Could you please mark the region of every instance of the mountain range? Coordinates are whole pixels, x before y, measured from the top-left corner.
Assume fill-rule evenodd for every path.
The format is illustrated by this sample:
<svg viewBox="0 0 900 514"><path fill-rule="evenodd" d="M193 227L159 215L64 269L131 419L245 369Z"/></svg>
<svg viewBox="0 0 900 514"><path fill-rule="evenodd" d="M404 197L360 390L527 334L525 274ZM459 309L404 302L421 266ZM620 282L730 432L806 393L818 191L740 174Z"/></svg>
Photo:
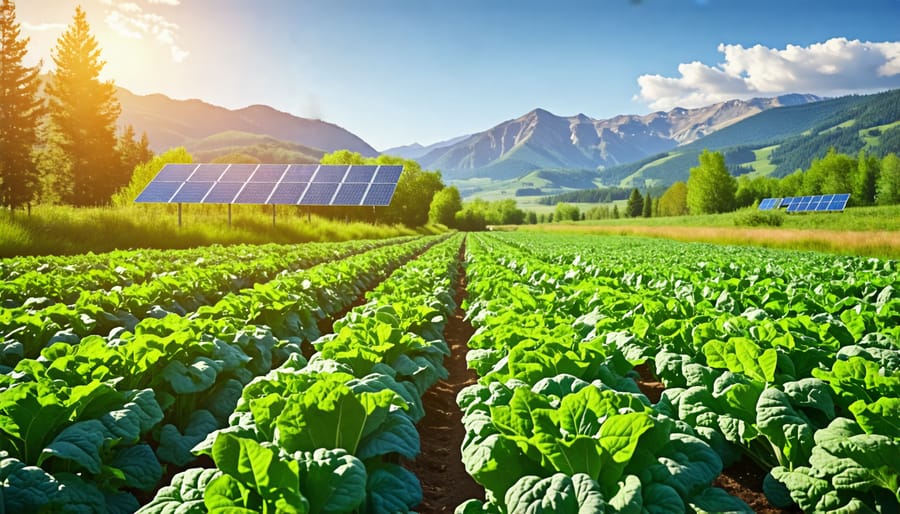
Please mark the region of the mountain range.
<svg viewBox="0 0 900 514"><path fill-rule="evenodd" d="M621 115L606 119L595 119L582 114L562 117L540 108L477 133L465 135L426 146L415 144L387 149L383 153L417 160L425 169L440 170L448 182L458 185L464 196L506 197L523 194L554 194L573 189L606 186L620 187L665 186L687 178L688 170L697 163L697 155L705 148L724 151L731 172L781 176L806 165L832 147L851 154L865 148L892 152L900 135L900 89L879 94L825 99L804 93L746 100L732 100L694 109L679 108L642 115ZM131 124L138 133L146 132L153 150L158 152L174 146L185 146L199 161L246 158L264 162L316 162L325 152L346 149L371 157L380 153L358 136L334 124L299 117L259 104L234 111L197 100L175 100L160 94L141 96L119 87L121 109L120 125Z"/></svg>
<svg viewBox="0 0 900 514"><path fill-rule="evenodd" d="M347 149L368 156L375 156L379 153L362 139L343 128L331 123L299 117L264 105L254 105L235 110L228 109L197 100L176 100L161 94L136 95L121 86L118 90L118 98L122 109L119 125L132 125L138 133L146 132L152 149L158 153L174 146L184 146L190 151L201 148L208 152L214 148L228 149L219 153L232 153L248 147L248 134L267 137L266 142L272 145L282 141L287 149L297 149L292 145L301 145L310 156L342 149Z"/></svg>
<svg viewBox="0 0 900 514"><path fill-rule="evenodd" d="M622 115L607 119L593 119L583 114L567 117L561 117L542 109L536 109L520 117L503 122L492 128L449 145L440 145L417 159L424 168L439 169L450 179L487 178L498 180L510 179L537 169L599 169L636 161L694 141L761 112L778 107L799 105L822 100L814 95L791 94L772 98L760 98L749 100L732 100L694 109L675 108L667 112L656 112L645 115Z"/></svg>

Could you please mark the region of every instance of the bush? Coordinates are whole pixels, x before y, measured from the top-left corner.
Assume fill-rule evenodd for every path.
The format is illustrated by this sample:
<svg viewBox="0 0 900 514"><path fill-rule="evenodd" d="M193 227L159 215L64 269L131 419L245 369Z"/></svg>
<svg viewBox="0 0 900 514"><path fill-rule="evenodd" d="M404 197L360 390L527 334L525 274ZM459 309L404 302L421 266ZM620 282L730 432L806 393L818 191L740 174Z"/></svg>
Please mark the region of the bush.
<svg viewBox="0 0 900 514"><path fill-rule="evenodd" d="M755 210L736 215L734 219L735 226L770 226L777 227L782 225L784 221L784 214L781 210L765 211L761 211Z"/></svg>

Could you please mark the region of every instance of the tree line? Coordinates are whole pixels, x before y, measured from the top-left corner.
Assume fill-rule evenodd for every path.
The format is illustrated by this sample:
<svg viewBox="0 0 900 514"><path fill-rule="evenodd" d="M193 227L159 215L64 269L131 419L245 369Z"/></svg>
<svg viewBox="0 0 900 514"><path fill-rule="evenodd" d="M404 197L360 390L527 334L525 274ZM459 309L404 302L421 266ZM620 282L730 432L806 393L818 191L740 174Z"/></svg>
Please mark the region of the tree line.
<svg viewBox="0 0 900 514"><path fill-rule="evenodd" d="M13 210L36 202L69 204L81 206L107 204L115 191L127 183L134 167L153 156L145 133L139 140L130 125L118 135L116 123L121 111L113 82L98 79L104 64L100 59L100 50L80 6L76 8L73 21L59 38L51 53L55 68L45 81L40 73L43 62L30 67L23 64L30 38L22 37L13 1L3 0L0 4L0 204Z"/></svg>

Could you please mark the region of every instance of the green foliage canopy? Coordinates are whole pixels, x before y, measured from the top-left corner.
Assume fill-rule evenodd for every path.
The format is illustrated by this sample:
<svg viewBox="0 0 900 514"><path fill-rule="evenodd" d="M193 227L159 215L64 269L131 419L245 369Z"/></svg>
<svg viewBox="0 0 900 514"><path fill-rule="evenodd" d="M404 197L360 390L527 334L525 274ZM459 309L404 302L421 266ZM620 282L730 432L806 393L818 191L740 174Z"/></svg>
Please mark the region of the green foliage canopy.
<svg viewBox="0 0 900 514"><path fill-rule="evenodd" d="M723 155L719 152L712 152L705 150L699 157L699 166L690 169L690 177L687 183L687 204L691 214L702 214L726 212L733 209L735 201L735 194L737 187L735 179L731 176L725 164Z"/></svg>

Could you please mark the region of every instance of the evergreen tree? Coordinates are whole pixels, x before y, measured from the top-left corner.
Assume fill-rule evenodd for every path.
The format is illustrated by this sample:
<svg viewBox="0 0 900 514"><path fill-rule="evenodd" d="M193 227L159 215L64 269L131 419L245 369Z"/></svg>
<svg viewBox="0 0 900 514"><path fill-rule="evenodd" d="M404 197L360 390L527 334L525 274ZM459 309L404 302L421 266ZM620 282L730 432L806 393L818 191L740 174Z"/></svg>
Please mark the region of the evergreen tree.
<svg viewBox="0 0 900 514"><path fill-rule="evenodd" d="M629 197L626 204L625 215L632 218L641 216L643 209L644 202L642 196L637 188L634 188Z"/></svg>
<svg viewBox="0 0 900 514"><path fill-rule="evenodd" d="M62 147L71 164L72 188L71 203L78 205L98 205L107 203L114 192L128 182L131 170L124 167L116 149L115 123L121 110L112 81L102 82L98 78L104 64L100 59L100 50L87 22L85 12L78 6L72 23L60 37L52 54L56 68L46 89L50 99L50 114L62 137Z"/></svg>
<svg viewBox="0 0 900 514"><path fill-rule="evenodd" d="M117 151L121 160L123 168L129 171L129 177L134 169L139 165L147 162L153 158L153 153L149 146L149 141L145 131L142 135L141 139L137 140L133 126L129 124L125 127L125 131L119 138L117 144Z"/></svg>
<svg viewBox="0 0 900 514"><path fill-rule="evenodd" d="M32 153L37 140L38 129L44 109L43 101L38 96L40 85L39 73L40 64L31 68L23 65L29 38L20 38L20 25L16 20L15 4L10 0L3 0L0 4L0 204L14 208L31 202L40 184Z"/></svg>
<svg viewBox="0 0 900 514"><path fill-rule="evenodd" d="M730 174L725 164L723 155L719 152L711 152L705 149L699 157L699 166L690 169L690 177L687 183L687 204L691 214L704 214L725 212L733 210L735 202L735 194L737 187L736 180Z"/></svg>
<svg viewBox="0 0 900 514"><path fill-rule="evenodd" d="M645 198L643 200L643 206L641 215L645 218L649 218L652 217L652 212L653 200L648 190Z"/></svg>

